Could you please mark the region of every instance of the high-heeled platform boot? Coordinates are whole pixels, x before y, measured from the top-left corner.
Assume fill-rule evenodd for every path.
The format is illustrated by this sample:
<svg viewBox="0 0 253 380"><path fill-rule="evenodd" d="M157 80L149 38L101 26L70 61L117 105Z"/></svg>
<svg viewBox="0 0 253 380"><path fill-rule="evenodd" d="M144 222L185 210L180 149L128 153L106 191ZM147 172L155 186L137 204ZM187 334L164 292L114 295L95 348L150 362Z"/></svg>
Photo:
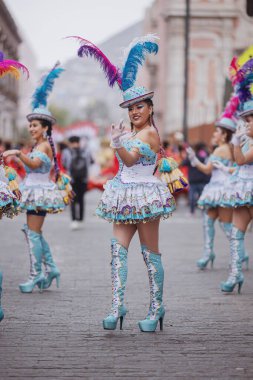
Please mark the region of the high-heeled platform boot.
<svg viewBox="0 0 253 380"><path fill-rule="evenodd" d="M110 314L103 320L103 328L109 330L114 330L117 326L118 320L120 320L120 329L122 329L124 319L127 311L124 305L124 296L128 270L127 263L127 258L128 250L119 243L116 239L111 239L111 268L112 290L112 305Z"/></svg>
<svg viewBox="0 0 253 380"><path fill-rule="evenodd" d="M221 228L227 237L230 242L230 239L232 227L233 226L232 223L226 223L219 221L219 224ZM246 264L245 265L247 270L249 269L249 257L245 249L244 245L244 241L243 239L242 250L242 257L241 262Z"/></svg>
<svg viewBox="0 0 253 380"><path fill-rule="evenodd" d="M214 226L215 220L209 217L207 213L205 211L204 215L203 219L204 219L203 223L204 233L204 250L203 257L197 261L197 264L198 268L202 269L202 270L206 268L209 262L210 261L212 268L215 257L215 255L213 251L214 240L215 232Z"/></svg>
<svg viewBox="0 0 253 380"><path fill-rule="evenodd" d="M26 293L31 293L36 285L39 287L42 292L45 279L45 277L42 271L42 253L41 234L38 233L29 229L27 225L24 225L24 227L22 230L25 234L28 245L30 261L30 274L27 282L23 283L19 285L21 292Z"/></svg>
<svg viewBox="0 0 253 380"><path fill-rule="evenodd" d="M45 239L44 238L42 234L41 235L41 241L43 252L42 257L42 261L45 267L46 274L45 278L46 277L43 285L43 289L48 289L51 285L53 280L56 279L56 284L58 289L59 285L60 277L60 272L53 259L49 245Z"/></svg>
<svg viewBox="0 0 253 380"><path fill-rule="evenodd" d="M163 291L164 273L163 266L161 260L161 255L148 250L146 246L142 245L142 250L143 258L148 270L149 283L150 289L150 305L148 314L146 319L139 321L138 324L141 331L146 332L153 332L157 329L158 320L160 323L160 330L163 330L163 322L165 311L163 304Z"/></svg>
<svg viewBox="0 0 253 380"><path fill-rule="evenodd" d="M4 313L1 305L1 301L2 289L2 279L3 277L1 271L0 274L0 322L2 321L4 317Z"/></svg>
<svg viewBox="0 0 253 380"><path fill-rule="evenodd" d="M231 270L228 278L226 282L221 282L221 290L224 292L229 292L229 293L233 291L236 285L238 285L238 293L240 293L241 289L244 279L242 272L242 260L244 241L244 235L246 234L234 226L232 226L230 242L231 265Z"/></svg>

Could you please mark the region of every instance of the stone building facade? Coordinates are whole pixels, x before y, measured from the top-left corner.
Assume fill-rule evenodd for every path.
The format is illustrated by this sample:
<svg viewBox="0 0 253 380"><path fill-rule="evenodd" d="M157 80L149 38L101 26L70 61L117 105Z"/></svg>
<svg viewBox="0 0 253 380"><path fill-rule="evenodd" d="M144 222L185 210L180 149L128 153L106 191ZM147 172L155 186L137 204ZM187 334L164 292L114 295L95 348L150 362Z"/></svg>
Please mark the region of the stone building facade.
<svg viewBox="0 0 253 380"><path fill-rule="evenodd" d="M229 64L232 57L253 43L253 19L246 15L246 0L190 0L190 35L189 68L188 115L189 139L193 142L203 140L208 141L213 130L213 123L219 116L224 106L225 96L229 94L227 76ZM155 0L146 13L144 25L145 32L156 33L160 38L160 49L157 56L149 58L144 79L145 84L156 91L156 113L164 136L174 131L182 130L183 122L184 63L184 50L185 46L184 33L185 11L185 0Z"/></svg>
<svg viewBox="0 0 253 380"><path fill-rule="evenodd" d="M9 75L7 75L0 79L0 138L10 140L15 136L16 128L16 120L18 100L18 84L16 80ZM2 0L0 0L0 50L4 52L5 58L17 60L18 58L18 47L21 42L21 38L18 32L17 27L10 13Z"/></svg>

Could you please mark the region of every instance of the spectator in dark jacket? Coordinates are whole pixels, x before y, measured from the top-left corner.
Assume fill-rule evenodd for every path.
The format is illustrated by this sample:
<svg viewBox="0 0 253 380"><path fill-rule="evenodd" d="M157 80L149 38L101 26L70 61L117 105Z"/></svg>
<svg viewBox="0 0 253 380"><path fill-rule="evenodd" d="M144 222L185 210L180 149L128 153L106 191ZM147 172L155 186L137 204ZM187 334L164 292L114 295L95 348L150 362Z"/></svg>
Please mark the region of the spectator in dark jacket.
<svg viewBox="0 0 253 380"><path fill-rule="evenodd" d="M69 138L69 147L63 150L61 159L64 167L71 177L72 179L72 187L75 194L74 200L71 205L71 216L72 218L71 229L74 230L78 229L82 224L84 216L84 196L87 190L88 175L89 167L93 162L92 157L87 146L83 148L80 143L80 138L77 136L73 136Z"/></svg>
<svg viewBox="0 0 253 380"><path fill-rule="evenodd" d="M197 202L202 192L204 187L210 180L210 176L207 175L198 170L196 167L191 166L189 159L185 159L182 164L188 167L189 192L190 212L194 214ZM194 149L196 153L197 158L203 163L207 161L209 154L205 144L203 143L199 143L195 145Z"/></svg>

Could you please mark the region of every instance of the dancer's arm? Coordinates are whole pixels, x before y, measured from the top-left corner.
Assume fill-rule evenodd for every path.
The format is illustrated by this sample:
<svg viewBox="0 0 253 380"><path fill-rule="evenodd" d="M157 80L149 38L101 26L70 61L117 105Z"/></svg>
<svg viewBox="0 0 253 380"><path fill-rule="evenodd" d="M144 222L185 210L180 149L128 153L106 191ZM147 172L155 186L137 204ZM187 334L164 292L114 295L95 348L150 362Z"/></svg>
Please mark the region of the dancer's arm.
<svg viewBox="0 0 253 380"><path fill-rule="evenodd" d="M213 165L211 161L208 161L207 164L202 163L196 156L196 154L193 150L193 149L189 147L189 148L186 149L191 165L195 167L202 172L207 175L209 175L211 174L213 169Z"/></svg>
<svg viewBox="0 0 253 380"><path fill-rule="evenodd" d="M42 164L42 163L41 159L37 157L33 158L30 158L25 154L21 151L17 149L12 149L14 150L8 150L3 153L3 157L6 158L10 156L15 156L19 158L25 165L31 169L35 169L39 168ZM42 143L39 148L38 150L48 155L47 148L47 144Z"/></svg>
<svg viewBox="0 0 253 380"><path fill-rule="evenodd" d="M243 153L240 145L234 145L234 153L235 161L239 166L252 163L253 161L253 146L245 153Z"/></svg>

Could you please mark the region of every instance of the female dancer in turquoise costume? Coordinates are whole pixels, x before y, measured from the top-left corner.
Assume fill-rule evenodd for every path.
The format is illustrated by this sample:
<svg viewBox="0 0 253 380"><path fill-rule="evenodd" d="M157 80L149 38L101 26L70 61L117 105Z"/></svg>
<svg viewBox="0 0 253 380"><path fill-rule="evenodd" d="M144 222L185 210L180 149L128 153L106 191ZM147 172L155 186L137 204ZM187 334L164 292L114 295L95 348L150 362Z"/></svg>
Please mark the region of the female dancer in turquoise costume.
<svg viewBox="0 0 253 380"><path fill-rule="evenodd" d="M221 203L223 191L231 175L226 171L220 169L216 166L220 162L228 169L233 167L233 156L230 141L233 133L236 129L236 124L232 117L232 115L225 111L220 120L217 121L216 125L216 129L213 136L214 142L218 146L210 157L208 163L206 164L201 163L197 158L194 151L190 148L187 149L190 160L192 165L197 167L201 171L207 174L212 174L210 181L205 187L198 202L199 207L204 209L204 250L202 258L197 261L197 266L201 269L205 269L208 263L210 262L212 266L215 258L214 249L214 240L215 232L214 225L216 220L218 218L220 226L229 240L232 226L232 209L223 207Z"/></svg>
<svg viewBox="0 0 253 380"><path fill-rule="evenodd" d="M141 331L155 331L159 320L161 330L165 313L163 302L163 288L164 272L158 245L159 219L169 217L175 208L175 201L166 185L153 175L157 159L157 155L160 149L160 139L153 118L153 104L151 99L154 93L142 87L135 86L138 65L144 62L147 53L157 53L159 45L149 36L132 42L128 50L124 66L121 71L110 63L100 50L93 44L83 39L79 38L81 45L78 52L78 56L91 55L99 60L106 73L110 86L117 82L123 91L124 102L119 105L123 108L127 108L133 132L126 134L122 123L118 126L112 126L111 135L112 135L111 146L115 149L120 165L118 173L113 180L107 182L104 193L96 211L97 216L113 223L113 237L111 241L111 268L112 290L112 305L110 313L103 321L103 329L114 330L119 319L121 329L126 313L126 308L124 304L124 298L128 269L127 265L128 247L134 235L138 230L143 258L148 271L150 290L150 307L146 318L138 323Z"/></svg>
<svg viewBox="0 0 253 380"><path fill-rule="evenodd" d="M229 276L227 281L221 283L221 290L228 293L232 292L237 284L238 286L238 292L240 292L244 279L242 272L242 263L244 256L244 241L245 233L250 222L253 218L253 96L252 92L253 76L253 62L252 55L253 47L251 47L238 59L235 57L232 62L234 66L234 75L233 80L235 88L235 93L237 94L240 104L240 116L245 122L244 128L238 129L233 137L232 142L234 146L234 153L235 161L238 166L231 178L230 184L223 198L222 204L226 207L233 208L232 229L230 239L230 245L231 263Z"/></svg>
<svg viewBox="0 0 253 380"><path fill-rule="evenodd" d="M0 158L0 219L5 216L12 218L18 214L18 210L20 194L16 182L16 174L14 170L10 168L7 168L4 164L3 158L1 153ZM29 73L26 67L19 62L12 60L5 60L2 52L0 50L0 79L5 75L12 75L15 79L19 79L19 70L25 74L26 74L27 78L29 77ZM0 323L4 317L4 313L1 304L2 285L2 281L3 277L2 272L0 272Z"/></svg>
<svg viewBox="0 0 253 380"><path fill-rule="evenodd" d="M55 80L63 70L55 66L42 80L41 84L36 90L33 96L33 112L27 116L29 123L29 131L35 143L32 152L28 155L23 154L20 150L11 150L4 153L5 158L11 155L16 155L24 163L27 174L21 185L22 199L21 197L20 208L27 211L27 224L24 225L23 231L25 234L28 245L30 262L30 273L28 281L19 285L21 292L26 293L31 293L36 285L41 289L48 289L55 278L58 286L59 283L60 273L53 259L50 248L42 233L42 227L47 213L57 213L64 210L65 204L61 193L54 182L50 180L50 172L52 160L54 160L54 166L56 177L58 176L59 172L54 145L51 134L52 132L52 127L56 120L46 108L48 94L52 89ZM45 266L45 276L42 270L42 262Z"/></svg>

